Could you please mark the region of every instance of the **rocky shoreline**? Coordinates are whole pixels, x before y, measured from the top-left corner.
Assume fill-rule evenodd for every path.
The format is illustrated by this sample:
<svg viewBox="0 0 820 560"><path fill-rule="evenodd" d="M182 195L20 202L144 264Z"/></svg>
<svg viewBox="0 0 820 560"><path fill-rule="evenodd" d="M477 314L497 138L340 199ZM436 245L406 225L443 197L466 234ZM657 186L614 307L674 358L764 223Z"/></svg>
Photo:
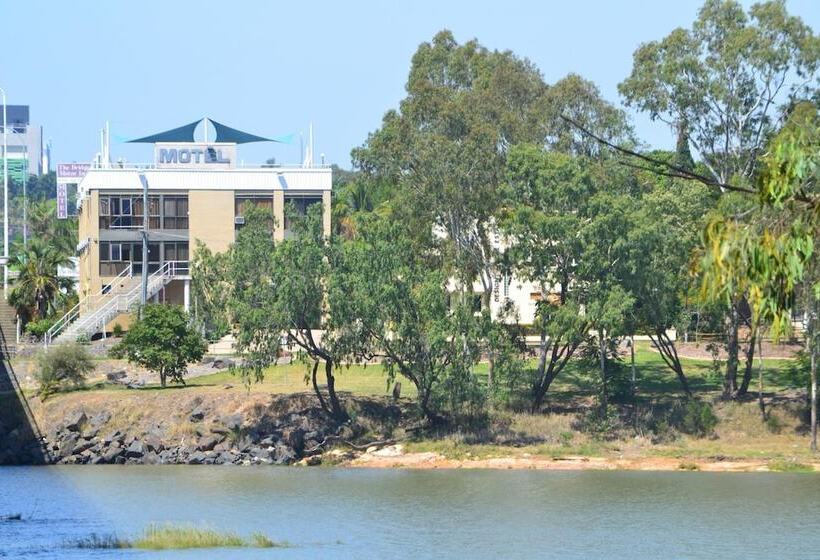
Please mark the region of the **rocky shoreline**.
<svg viewBox="0 0 820 560"><path fill-rule="evenodd" d="M194 399L192 407L185 417L188 426L171 425L160 422L147 428L125 429L113 427L111 411L91 413L81 408L70 412L63 421L44 434L43 450L46 464L122 464L251 465L255 464L288 465L300 462L309 465L320 464L325 447L330 441L349 440L358 435L349 424L334 425L318 407L310 407L276 416L265 414L251 421L238 414L221 415L198 399ZM15 453L11 448L6 455Z"/></svg>

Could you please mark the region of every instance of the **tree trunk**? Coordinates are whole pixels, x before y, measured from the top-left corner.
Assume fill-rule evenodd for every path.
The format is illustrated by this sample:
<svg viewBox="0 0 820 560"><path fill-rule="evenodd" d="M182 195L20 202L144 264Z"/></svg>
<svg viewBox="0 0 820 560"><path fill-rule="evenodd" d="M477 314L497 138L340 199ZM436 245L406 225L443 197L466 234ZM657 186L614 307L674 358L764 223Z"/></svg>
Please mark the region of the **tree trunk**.
<svg viewBox="0 0 820 560"><path fill-rule="evenodd" d="M678 355L676 349L674 342L668 336L664 328L657 328L655 332L655 339L650 334L650 338L657 348L663 360L675 373L685 393L689 398L693 395Z"/></svg>
<svg viewBox="0 0 820 560"><path fill-rule="evenodd" d="M339 422L343 422L347 420L348 416L340 404L335 388L335 378L333 375L333 362L329 360L325 360L325 371L327 382L328 394L331 407L332 416Z"/></svg>
<svg viewBox="0 0 820 560"><path fill-rule="evenodd" d="M536 380L533 389L533 401L531 405L531 413L536 413L542 405L547 388L545 385L544 373L545 375L547 349L546 338L546 333L542 331L540 336L539 355L538 363L536 373Z"/></svg>
<svg viewBox="0 0 820 560"><path fill-rule="evenodd" d="M311 378L314 391L320 403L321 408L328 414L332 414L332 413L325 400L322 394L318 385L317 378L317 374L319 363L318 361L314 361Z"/></svg>
<svg viewBox="0 0 820 560"><path fill-rule="evenodd" d="M633 402L633 407L636 408L637 406L636 383L636 375L635 352L634 347L635 341L633 333L630 337L631 370L630 389Z"/></svg>
<svg viewBox="0 0 820 560"><path fill-rule="evenodd" d="M811 385L810 392L811 398L810 411L811 433L811 452L817 452L817 350L814 329L814 325L810 328L811 344ZM814 317L812 317L812 322L814 321Z"/></svg>
<svg viewBox="0 0 820 560"><path fill-rule="evenodd" d="M752 330L749 342L745 354L745 365L743 377L741 383L734 396L734 398L741 398L747 394L753 374L753 368L755 349L755 345L757 342L758 334L756 326Z"/></svg>
<svg viewBox="0 0 820 560"><path fill-rule="evenodd" d="M605 343L603 329L599 329L599 345L600 363L602 387L601 398L601 407L603 412L605 413L607 408L607 391L606 368Z"/></svg>
<svg viewBox="0 0 820 560"><path fill-rule="evenodd" d="M728 355L724 380L723 397L728 399L732 397L737 388L738 347L739 313L736 304L733 302L730 309L730 320L728 337L726 346Z"/></svg>
<svg viewBox="0 0 820 560"><path fill-rule="evenodd" d="M762 337L758 337L758 357L759 361L758 374L758 393L759 407L761 411L763 421L767 421L767 416L763 394L763 368L762 341Z"/></svg>

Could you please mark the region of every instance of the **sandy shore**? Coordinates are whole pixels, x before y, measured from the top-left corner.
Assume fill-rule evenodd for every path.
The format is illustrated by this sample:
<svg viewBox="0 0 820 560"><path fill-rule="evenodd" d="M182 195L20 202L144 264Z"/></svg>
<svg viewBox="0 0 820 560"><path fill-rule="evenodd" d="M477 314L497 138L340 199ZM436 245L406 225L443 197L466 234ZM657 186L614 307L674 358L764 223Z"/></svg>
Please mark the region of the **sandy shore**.
<svg viewBox="0 0 820 560"><path fill-rule="evenodd" d="M680 471L685 470L709 472L767 472L771 471L769 462L752 460L721 460L687 459L656 457L632 458L626 459L601 457L567 456L556 458L524 454L519 456L484 458L452 459L434 452L405 453L401 445L395 445L378 450L370 451L344 463L345 466L368 468L455 469L497 469L562 470L625 470L648 471ZM820 463L816 462L804 465L820 472Z"/></svg>

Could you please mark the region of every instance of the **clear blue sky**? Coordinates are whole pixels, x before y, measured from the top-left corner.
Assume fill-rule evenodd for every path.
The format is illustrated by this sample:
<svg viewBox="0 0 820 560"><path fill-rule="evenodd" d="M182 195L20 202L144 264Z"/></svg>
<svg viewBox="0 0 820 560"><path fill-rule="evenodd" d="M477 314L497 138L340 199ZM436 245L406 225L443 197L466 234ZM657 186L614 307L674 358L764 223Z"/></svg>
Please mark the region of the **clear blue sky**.
<svg viewBox="0 0 820 560"><path fill-rule="evenodd" d="M700 5L700 0L652 1L645 0L495 1L446 2L442 1L305 2L181 0L114 2L0 0L0 10L4 39L0 54L0 86L6 90L9 104L30 104L33 121L45 125L45 138L53 140L55 161L88 161L98 149L98 130L109 119L113 136L131 138L179 126L205 116L252 133L275 136L303 132L314 122L316 157L323 152L329 161L350 167L349 152L379 126L383 114L403 97L410 59L418 45L443 28L451 29L460 43L474 37L491 49L509 49L537 64L549 84L572 71L596 82L608 100L619 103L616 86L630 71L632 54L640 43L661 38L677 26L690 26ZM240 147L240 158L258 163L271 156L284 163L299 160L299 140L292 145L253 144ZM633 114L639 136L654 147L670 147L671 137L663 125ZM788 0L788 9L816 29L820 28L820 0ZM136 162L152 159L150 146L112 143L112 154Z"/></svg>

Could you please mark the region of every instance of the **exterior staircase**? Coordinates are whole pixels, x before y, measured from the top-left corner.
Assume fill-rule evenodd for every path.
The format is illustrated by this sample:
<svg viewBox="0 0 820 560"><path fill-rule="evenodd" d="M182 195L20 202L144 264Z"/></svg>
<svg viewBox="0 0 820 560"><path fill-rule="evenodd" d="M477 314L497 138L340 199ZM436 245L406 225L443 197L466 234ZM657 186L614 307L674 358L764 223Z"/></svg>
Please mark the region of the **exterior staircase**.
<svg viewBox="0 0 820 560"><path fill-rule="evenodd" d="M76 341L78 337L91 337L104 329L107 324L121 314L135 311L140 303L142 295L141 277L132 275L132 268L130 264L110 285L108 289L86 297L51 327L44 337L44 344L47 348L49 345ZM179 261L167 261L159 269L148 276L147 287L147 297L151 298L176 277L189 274L188 262Z"/></svg>

